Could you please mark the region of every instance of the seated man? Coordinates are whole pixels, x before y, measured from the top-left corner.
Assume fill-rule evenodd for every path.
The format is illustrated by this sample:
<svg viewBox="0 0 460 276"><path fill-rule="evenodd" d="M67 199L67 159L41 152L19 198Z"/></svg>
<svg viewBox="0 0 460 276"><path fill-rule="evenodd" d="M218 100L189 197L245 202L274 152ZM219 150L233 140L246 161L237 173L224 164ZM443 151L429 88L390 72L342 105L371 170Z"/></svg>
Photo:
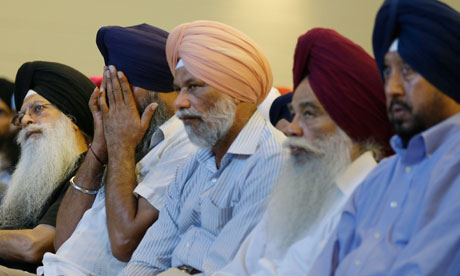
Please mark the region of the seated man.
<svg viewBox="0 0 460 276"><path fill-rule="evenodd" d="M344 210L337 228L313 266L310 275L460 275L460 221L458 217L460 210L460 72L459 68L460 60L460 14L439 1L390 0L384 3L377 15L373 40L376 61L385 84L389 119L397 135L391 139L391 144L397 155L382 161L369 175L351 197Z"/></svg>
<svg viewBox="0 0 460 276"><path fill-rule="evenodd" d="M201 148L177 174L175 181L170 185L158 221L150 227L121 275L152 275L173 267L179 267L192 273L199 271L210 273L222 267L231 260L243 240L261 218L265 199L284 164L285 156L280 143L285 136L265 121L257 110L257 106L265 97L272 86L272 73L267 59L258 46L246 35L224 24L208 21L198 21L177 26L169 35L166 47L167 58L179 94L175 102L176 114L183 122L190 140Z"/></svg>
<svg viewBox="0 0 460 276"><path fill-rule="evenodd" d="M96 41L107 65L115 65L129 78L130 84L125 77L119 81L114 67L110 66L111 72L105 71L100 91L95 91L90 104L94 116L95 132L93 148L96 155L87 155L74 179L75 184L89 191L98 191L91 193L69 189L61 204L58 216L55 245L58 249L56 254L46 253L43 259L43 268L38 271L47 275L116 275L125 266L147 229L158 218L158 211L163 205L163 195L172 181L183 160L197 150L188 138L182 123L174 114L173 102L178 93L156 93L172 90L173 79L166 60L165 47L168 33L162 30L146 24L126 28L116 26L104 27L99 30ZM106 185L100 189L104 165L107 161ZM124 96L124 101L111 101L122 92ZM107 94L110 104L108 108L101 103ZM137 165L137 182L135 164L143 158ZM152 109L154 101L158 107Z"/></svg>
<svg viewBox="0 0 460 276"><path fill-rule="evenodd" d="M17 138L22 150L21 155L0 207L0 257L2 265L33 271L40 262L45 252L54 251L53 244L56 222L56 217L60 202L68 186L68 181L79 164L80 158L87 150L87 145L93 133L93 126L91 116L87 103L95 86L89 79L74 69L58 63L37 61L25 63L19 70L16 77L14 98L16 105L21 110L13 122L21 128Z"/></svg>
<svg viewBox="0 0 460 276"><path fill-rule="evenodd" d="M232 262L214 275L305 275L339 220L340 212L349 196L376 164L374 158L379 156L379 152L389 148L388 140L392 133L386 114L384 91L379 79L379 73L374 61L362 48L333 30L316 28L299 37L294 57L294 83L295 91L292 102L294 117L292 123L287 126L286 132L289 137L286 144L291 150L290 164L272 193L263 219L245 241Z"/></svg>
<svg viewBox="0 0 460 276"><path fill-rule="evenodd" d="M18 129L10 123L14 115L11 105L14 88L14 84L6 79L0 79L0 202L6 185L10 183L10 178L19 157L19 147L16 141L16 136Z"/></svg>

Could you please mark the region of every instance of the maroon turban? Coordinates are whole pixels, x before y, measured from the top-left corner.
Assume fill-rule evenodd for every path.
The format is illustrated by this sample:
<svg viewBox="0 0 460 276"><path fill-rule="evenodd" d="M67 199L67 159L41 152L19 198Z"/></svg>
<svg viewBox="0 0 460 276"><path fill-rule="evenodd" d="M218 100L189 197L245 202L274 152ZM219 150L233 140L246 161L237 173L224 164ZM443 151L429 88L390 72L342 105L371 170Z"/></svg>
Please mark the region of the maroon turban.
<svg viewBox="0 0 460 276"><path fill-rule="evenodd" d="M390 153L389 140L393 133L387 117L384 89L375 61L359 46L335 31L328 29L316 28L299 37L295 52L293 69L294 87L295 90L304 77L308 76L311 87L319 101L332 119L354 142L363 142L372 139L380 145L384 146L386 153Z"/></svg>

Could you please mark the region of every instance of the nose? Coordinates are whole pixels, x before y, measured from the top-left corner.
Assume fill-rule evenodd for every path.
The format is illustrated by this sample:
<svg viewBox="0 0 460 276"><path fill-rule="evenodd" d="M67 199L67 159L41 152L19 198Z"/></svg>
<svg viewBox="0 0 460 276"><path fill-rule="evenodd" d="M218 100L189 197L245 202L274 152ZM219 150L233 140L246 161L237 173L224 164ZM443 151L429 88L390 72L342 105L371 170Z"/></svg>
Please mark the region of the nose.
<svg viewBox="0 0 460 276"><path fill-rule="evenodd" d="M176 110L185 109L191 108L190 107L190 101L188 97L188 93L187 88L182 88L179 92L177 97L175 101L174 102L174 106Z"/></svg>
<svg viewBox="0 0 460 276"><path fill-rule="evenodd" d="M26 112L22 118L20 122L21 127L25 127L29 125L30 124L35 124L36 122L34 118L30 116L28 112Z"/></svg>
<svg viewBox="0 0 460 276"><path fill-rule="evenodd" d="M291 136L301 137L303 134L302 128L299 125L299 120L298 116L295 116L293 120L284 128L283 132L286 136L293 137Z"/></svg>
<svg viewBox="0 0 460 276"><path fill-rule="evenodd" d="M385 85L385 91L387 95L387 97L391 98L400 97L404 95L404 90L400 75L398 71L394 70L393 70L388 79L386 80Z"/></svg>

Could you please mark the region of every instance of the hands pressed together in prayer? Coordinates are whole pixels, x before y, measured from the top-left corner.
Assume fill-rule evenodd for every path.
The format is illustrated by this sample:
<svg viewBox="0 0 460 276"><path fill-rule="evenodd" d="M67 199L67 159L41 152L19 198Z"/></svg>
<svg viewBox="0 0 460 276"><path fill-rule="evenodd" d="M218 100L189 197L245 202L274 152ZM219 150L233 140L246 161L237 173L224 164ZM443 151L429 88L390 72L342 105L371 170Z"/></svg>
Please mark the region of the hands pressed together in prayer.
<svg viewBox="0 0 460 276"><path fill-rule="evenodd" d="M121 71L117 71L114 66L104 66L103 80L99 89L95 88L90 100L89 105L93 115L94 123L94 139L92 144L92 148L97 157L106 163L108 152L124 150L134 151L138 143L140 142L148 128L150 120L154 114L157 107L157 103L152 103L146 108L141 117L139 114L132 89L125 75Z"/></svg>

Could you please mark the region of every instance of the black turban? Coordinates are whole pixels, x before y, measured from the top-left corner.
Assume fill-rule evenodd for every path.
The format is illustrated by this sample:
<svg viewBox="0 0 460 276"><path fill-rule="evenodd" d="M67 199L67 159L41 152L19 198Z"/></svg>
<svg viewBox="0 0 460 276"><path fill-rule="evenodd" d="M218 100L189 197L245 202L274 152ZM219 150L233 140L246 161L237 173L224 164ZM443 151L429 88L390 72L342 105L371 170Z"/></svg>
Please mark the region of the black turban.
<svg viewBox="0 0 460 276"><path fill-rule="evenodd" d="M459 103L460 100L460 13L443 3L435 0L387 0L382 6L377 14L373 36L373 50L381 76L384 68L384 58L391 44L395 39L399 37L398 52L402 59L431 83L440 90Z"/></svg>
<svg viewBox="0 0 460 276"><path fill-rule="evenodd" d="M11 99L13 94L14 88L14 83L2 78L1 80L0 78L0 99L6 103L11 110Z"/></svg>
<svg viewBox="0 0 460 276"><path fill-rule="evenodd" d="M274 127L281 119L284 119L291 123L292 119L292 116L290 112L288 104L292 102L293 92L291 92L284 95L282 95L275 99L272 104L269 111L270 122L271 122Z"/></svg>
<svg viewBox="0 0 460 276"><path fill-rule="evenodd" d="M70 115L76 120L75 123L85 134L93 136L93 120L91 112L88 105L90 97L95 87L95 85L84 75L78 71L68 66L52 62L36 61L34 62L28 62L22 65L18 71L16 76L14 93L16 108L20 110L27 92L31 89L36 92L58 108L63 114Z"/></svg>
<svg viewBox="0 0 460 276"><path fill-rule="evenodd" d="M173 91L173 77L170 72L165 53L165 48L168 32L158 28L145 24L128 27L112 26L103 27L97 32L96 43L104 59L106 65L114 65L119 71L123 71L132 85L157 92L168 92Z"/></svg>

